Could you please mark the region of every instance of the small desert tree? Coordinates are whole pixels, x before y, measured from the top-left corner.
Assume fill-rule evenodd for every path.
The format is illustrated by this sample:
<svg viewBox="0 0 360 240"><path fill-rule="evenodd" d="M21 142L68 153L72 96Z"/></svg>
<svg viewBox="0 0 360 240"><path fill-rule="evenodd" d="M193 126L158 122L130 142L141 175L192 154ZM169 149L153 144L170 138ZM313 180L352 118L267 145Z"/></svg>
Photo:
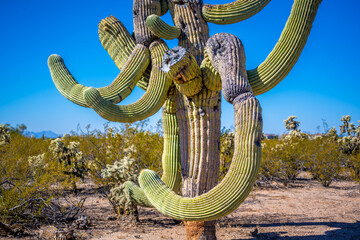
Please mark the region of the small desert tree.
<svg viewBox="0 0 360 240"><path fill-rule="evenodd" d="M296 62L305 44L321 0L295 0L289 19L274 49L260 66L251 70L246 70L244 48L240 40L234 35L222 33L209 37L208 22L218 24L231 24L247 19L262 10L271 0L235 1L231 3L217 5L205 4L200 0L133 0L134 33L132 37L121 22L112 16L101 21L99 25L100 41L121 71L113 83L106 87L96 89L80 85L69 72L60 56L56 55L50 56L48 62L55 85L65 97L77 104L94 109L100 116L110 121L123 122L131 122L144 119L154 114L163 106L162 117L164 131L163 174L161 180L155 172L147 170L142 171L139 178L140 188L135 184L128 184L130 197L138 204L156 208L161 212L176 219L184 220L190 238L215 239L215 225L213 220L226 215L235 210L250 192L260 167L262 123L261 107L255 96L267 92L280 82L289 72ZM218 179L220 148L220 117L221 91L226 101L234 105L235 117L234 152L231 166L225 178L216 186ZM124 106L115 105L128 96L136 85L147 91L136 103ZM169 10L176 26L167 25L160 17ZM179 39L179 46L169 50L163 39ZM183 185L179 196L181 178Z"/></svg>

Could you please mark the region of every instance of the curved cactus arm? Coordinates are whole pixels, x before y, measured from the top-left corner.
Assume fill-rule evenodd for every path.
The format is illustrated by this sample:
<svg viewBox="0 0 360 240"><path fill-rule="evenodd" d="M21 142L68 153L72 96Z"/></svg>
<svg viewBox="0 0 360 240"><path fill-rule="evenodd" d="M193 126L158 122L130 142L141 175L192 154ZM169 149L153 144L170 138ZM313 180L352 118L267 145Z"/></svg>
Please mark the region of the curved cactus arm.
<svg viewBox="0 0 360 240"><path fill-rule="evenodd" d="M124 68L112 83L106 87L99 88L98 90L101 96L106 100L115 103L119 102L129 95L143 74L150 62L149 52L148 48L138 43L135 47L124 65ZM49 57L48 64L54 84L62 95L71 101L81 106L89 107L84 98L83 94L87 87L78 83L67 68L62 58L58 55L54 54Z"/></svg>
<svg viewBox="0 0 360 240"><path fill-rule="evenodd" d="M138 205L144 207L148 207L152 208L153 206L149 200L148 199L143 191L138 185L131 181L127 181L123 184L125 189L129 191L128 192L130 196L132 201Z"/></svg>
<svg viewBox="0 0 360 240"><path fill-rule="evenodd" d="M171 26L164 22L159 16L155 15L151 15L147 17L146 22L147 26L151 31L153 34L160 38L166 39L167 40L171 40L175 39L179 37L181 33L181 29L180 28L175 26Z"/></svg>
<svg viewBox="0 0 360 240"><path fill-rule="evenodd" d="M175 85L180 92L188 97L193 96L200 92L203 86L201 75L201 71L199 67L195 58L191 55L189 51L182 47L174 47L174 48L166 52L164 56L164 61L162 69L167 75L171 79L174 81Z"/></svg>
<svg viewBox="0 0 360 240"><path fill-rule="evenodd" d="M118 68L122 70L125 63L129 57L136 45L135 41L122 23L118 19L113 16L110 16L102 20L101 20L98 26L98 32L100 41L105 50L106 50L115 63Z"/></svg>
<svg viewBox="0 0 360 240"><path fill-rule="evenodd" d="M207 221L216 219L226 215L233 211L243 202L250 192L257 175L260 168L261 156L261 148L260 143L262 128L261 108L255 97L250 94L245 94L234 103L235 117L235 151L231 166L226 176L219 185L206 193L194 198L183 198L172 191L163 183L155 172L148 170L143 170L139 178L139 182L142 189L143 189L149 200L160 212L173 218L188 221Z"/></svg>
<svg viewBox="0 0 360 240"><path fill-rule="evenodd" d="M135 47L136 44L133 38L124 26L118 19L113 16L111 16L102 20L99 24L99 28L98 32L100 41L105 49L113 60L118 68L122 70L126 61ZM146 90L149 80L151 69L151 64L149 66L139 81L138 80L137 86L144 90Z"/></svg>
<svg viewBox="0 0 360 240"><path fill-rule="evenodd" d="M159 39L153 42L150 46L151 57L152 61L152 70L149 85L144 95L136 102L132 104L121 106L116 105L104 99L96 88L89 88L84 91L84 96L86 103L102 117L110 121L119 122L132 122L142 120L155 114L161 107L164 103L167 97L169 89L172 83L170 79L166 77L165 73L160 70L162 62L162 57L166 50L168 50L166 43Z"/></svg>
<svg viewBox="0 0 360 240"><path fill-rule="evenodd" d="M257 68L247 71L249 80L255 95L259 95L268 91L274 87L285 78L297 61L306 43L321 0L295 0L289 17L282 33L277 43L274 48L263 63L260 64Z"/></svg>
<svg viewBox="0 0 360 240"><path fill-rule="evenodd" d="M215 68L219 73L223 81L223 88L226 98L230 99L234 106L235 120L235 150L230 169L224 179L215 187L208 192L193 198L183 198L172 191L163 183L155 172L148 170L143 170L140 175L139 179L139 183L151 203L161 212L174 218L189 221L206 221L213 220L226 215L233 211L243 202L250 192L257 175L260 168L261 154L262 118L260 104L251 91L251 88L246 77L246 70L243 65L245 61L243 51L243 47L239 39L232 35L228 34L218 34L210 38L207 44L207 51L212 62ZM229 78L230 76L234 78L232 82Z"/></svg>
<svg viewBox="0 0 360 240"><path fill-rule="evenodd" d="M209 4L205 4L202 9L202 14L204 19L208 22L219 24L230 24L239 22L247 19L251 17L262 10L271 0L239 0L226 4L219 4L215 5Z"/></svg>

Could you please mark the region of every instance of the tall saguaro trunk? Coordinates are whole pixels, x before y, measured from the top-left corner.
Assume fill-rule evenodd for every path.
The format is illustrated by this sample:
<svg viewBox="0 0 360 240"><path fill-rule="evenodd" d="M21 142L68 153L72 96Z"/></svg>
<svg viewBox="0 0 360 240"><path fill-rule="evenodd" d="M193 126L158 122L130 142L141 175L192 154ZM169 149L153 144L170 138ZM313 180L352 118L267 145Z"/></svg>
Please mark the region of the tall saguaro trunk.
<svg viewBox="0 0 360 240"><path fill-rule="evenodd" d="M220 134L221 98L220 91L214 91L203 88L201 92L194 96L184 96L177 91L176 98L177 116L179 120L181 163L182 177L183 181L182 192L182 197L196 197L210 190L217 184L219 171L220 145ZM189 51L199 66L204 58L204 51L206 43L209 38L209 31L208 26L202 16L201 12L203 4L201 0L196 1L173 1L169 3L169 8L176 26L180 28L182 33L179 38L179 45ZM211 240L216 239L216 234L215 221L200 222L196 221L184 221L188 240L196 239Z"/></svg>

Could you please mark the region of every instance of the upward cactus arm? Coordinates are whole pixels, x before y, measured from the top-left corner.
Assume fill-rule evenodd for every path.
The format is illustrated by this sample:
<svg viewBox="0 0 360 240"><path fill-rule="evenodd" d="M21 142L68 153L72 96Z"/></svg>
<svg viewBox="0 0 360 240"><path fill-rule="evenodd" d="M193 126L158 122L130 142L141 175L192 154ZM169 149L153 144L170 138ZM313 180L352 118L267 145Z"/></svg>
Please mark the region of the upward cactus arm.
<svg viewBox="0 0 360 240"><path fill-rule="evenodd" d="M226 4L219 4L215 5L207 4L203 5L202 14L205 20L212 23L219 24L229 24L236 23L242 21L251 17L262 10L271 0L239 0Z"/></svg>
<svg viewBox="0 0 360 240"><path fill-rule="evenodd" d="M153 34L160 38L165 38L163 39L170 40L175 39L179 37L181 33L181 29L175 26L171 26L164 22L159 16L155 15L151 15L147 17L146 22L147 26L151 31Z"/></svg>
<svg viewBox="0 0 360 240"><path fill-rule="evenodd" d="M127 30L124 26L118 19L113 16L111 16L102 20L99 24L99 28L98 32L100 41L105 50L109 53L110 57L112 58L119 70L123 70L125 62L126 62L136 45L135 41ZM147 88L149 80L151 69L150 65L140 80L138 81L137 86L144 90Z"/></svg>
<svg viewBox="0 0 360 240"><path fill-rule="evenodd" d="M311 30L312 25L316 15L318 7L322 0L295 0L289 17L282 33L277 43L274 48L263 63L260 64L257 68L247 71L248 77L253 90L254 94L257 95L267 92L274 87L285 78L297 61L305 45Z"/></svg>
<svg viewBox="0 0 360 240"><path fill-rule="evenodd" d="M179 137L179 128L176 116L176 112L174 99L174 95L170 94L163 107L162 116L163 125L164 133L164 151L162 157L162 163L163 173L162 180L169 188L175 192L178 192L180 188L181 178L180 164ZM129 181L125 183L125 187L128 191L133 201L138 205L146 207L153 207L153 206L146 196L143 190L133 182Z"/></svg>
<svg viewBox="0 0 360 240"><path fill-rule="evenodd" d="M166 101L163 107L162 118L164 133L164 149L162 157L162 163L163 173L162 180L169 188L175 192L179 192L181 180L180 157L179 129L178 123L176 115L176 109L175 104L174 93L172 93Z"/></svg>
<svg viewBox="0 0 360 240"><path fill-rule="evenodd" d="M144 119L151 116L157 112L165 102L170 87L172 82L165 75L160 69L162 62L162 57L168 46L163 41L158 39L153 42L150 46L150 50L152 59L152 70L149 85L146 92L141 99L134 103L129 105L119 106L105 100L95 88L90 88L83 92L86 103L102 117L110 121L121 122L132 122Z"/></svg>
<svg viewBox="0 0 360 240"><path fill-rule="evenodd" d="M119 69L122 70L125 63L131 54L136 45L135 41L127 30L124 26L118 19L113 16L110 16L100 21L98 28L98 32L100 41L105 50L107 51Z"/></svg>
<svg viewBox="0 0 360 240"><path fill-rule="evenodd" d="M137 44L124 65L124 69L109 86L97 89L105 100L117 103L129 95L144 72L149 64L150 60L148 48L142 45ZM67 68L62 58L58 55L51 55L48 60L48 64L54 84L62 95L71 101L81 106L88 107L88 105L84 99L83 94L87 87L78 83Z"/></svg>

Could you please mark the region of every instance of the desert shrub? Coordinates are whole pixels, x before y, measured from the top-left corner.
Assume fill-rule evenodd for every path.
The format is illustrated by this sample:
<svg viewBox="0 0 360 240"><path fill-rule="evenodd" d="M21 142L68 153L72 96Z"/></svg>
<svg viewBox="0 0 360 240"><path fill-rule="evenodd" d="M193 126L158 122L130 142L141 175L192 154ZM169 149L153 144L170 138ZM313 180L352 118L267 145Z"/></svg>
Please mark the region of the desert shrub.
<svg viewBox="0 0 360 240"><path fill-rule="evenodd" d="M348 165L351 171L350 171L352 179L357 182L360 183L360 154L359 152L356 154L352 154L354 155L349 156L348 161Z"/></svg>
<svg viewBox="0 0 360 240"><path fill-rule="evenodd" d="M103 132L96 130L90 131L88 126L86 132L81 131L79 135L71 135L70 140L80 142L79 150L83 152L83 156L87 163L89 176L97 183L101 185L106 185L107 183L102 176L102 169L105 169L107 165L111 165L116 162L120 162L125 156L127 152L132 151L132 158L135 159L135 164L139 169L148 168L161 173L161 164L163 141L161 134L157 132L152 132L147 129L147 121L141 121L137 123L127 124L120 124L119 127L110 127L106 124Z"/></svg>
<svg viewBox="0 0 360 240"><path fill-rule="evenodd" d="M262 163L260 171L259 179L266 182L273 181L277 181L281 182L286 186L297 177L297 176L302 169L305 156L303 150L304 146L309 139L309 135L303 133L299 130L291 130L291 132L279 139L264 140L262 145L263 149L263 156Z"/></svg>
<svg viewBox="0 0 360 240"><path fill-rule="evenodd" d="M83 201L70 203L67 207L58 201L60 197L64 199L64 191L70 187L71 181L66 173L70 169L57 158L62 157L62 161L67 159L58 152L55 154L49 150L52 139L39 139L22 136L23 130L27 128L23 125L13 128L9 126L10 140L6 145L0 146L0 222L5 223L12 223L20 221L25 221L30 223L39 222L54 223L60 221L69 221L77 216L80 210ZM67 146L70 152L77 148L76 143L71 146Z"/></svg>
<svg viewBox="0 0 360 240"><path fill-rule="evenodd" d="M335 180L339 178L343 170L343 166L342 161L343 154L339 150L338 146L331 135L328 134L308 141L308 143L305 149L306 158L305 163L306 168L311 174L314 179L320 182L323 186L327 187Z"/></svg>
<svg viewBox="0 0 360 240"><path fill-rule="evenodd" d="M86 127L86 131L80 131L80 135L74 135L70 136L68 141L76 141L80 142L80 150L84 153L83 156L87 163L88 171L88 176L104 190L103 192L113 206L115 213L119 215L124 214L135 216L137 217L137 208L124 188L122 184L126 181L132 181L137 184L137 176L139 169L145 168L149 168L161 173L161 163L163 142L163 138L160 132L150 132L146 121L139 121L141 122L130 124L121 124L117 127L110 127L106 124L103 132L96 130L90 131L90 126Z"/></svg>
<svg viewBox="0 0 360 240"><path fill-rule="evenodd" d="M55 193L52 185L57 183L57 168L51 169L52 166L48 166L47 171L39 170L46 165L42 163L44 155L38 158L29 158L41 152L44 152L50 143L41 139L29 138L23 136L17 132L12 131L10 137L11 141L7 144L0 147L0 213L2 222L10 222L18 220L30 220L38 218L42 218L42 211L49 203Z"/></svg>
<svg viewBox="0 0 360 240"><path fill-rule="evenodd" d="M277 176L280 168L280 163L277 158L276 154L274 154L274 150L275 150L277 144L279 144L279 140L277 139L267 139L262 141L262 150L263 154L262 159L260 171L257 184L258 183L271 183L271 182L279 180Z"/></svg>

